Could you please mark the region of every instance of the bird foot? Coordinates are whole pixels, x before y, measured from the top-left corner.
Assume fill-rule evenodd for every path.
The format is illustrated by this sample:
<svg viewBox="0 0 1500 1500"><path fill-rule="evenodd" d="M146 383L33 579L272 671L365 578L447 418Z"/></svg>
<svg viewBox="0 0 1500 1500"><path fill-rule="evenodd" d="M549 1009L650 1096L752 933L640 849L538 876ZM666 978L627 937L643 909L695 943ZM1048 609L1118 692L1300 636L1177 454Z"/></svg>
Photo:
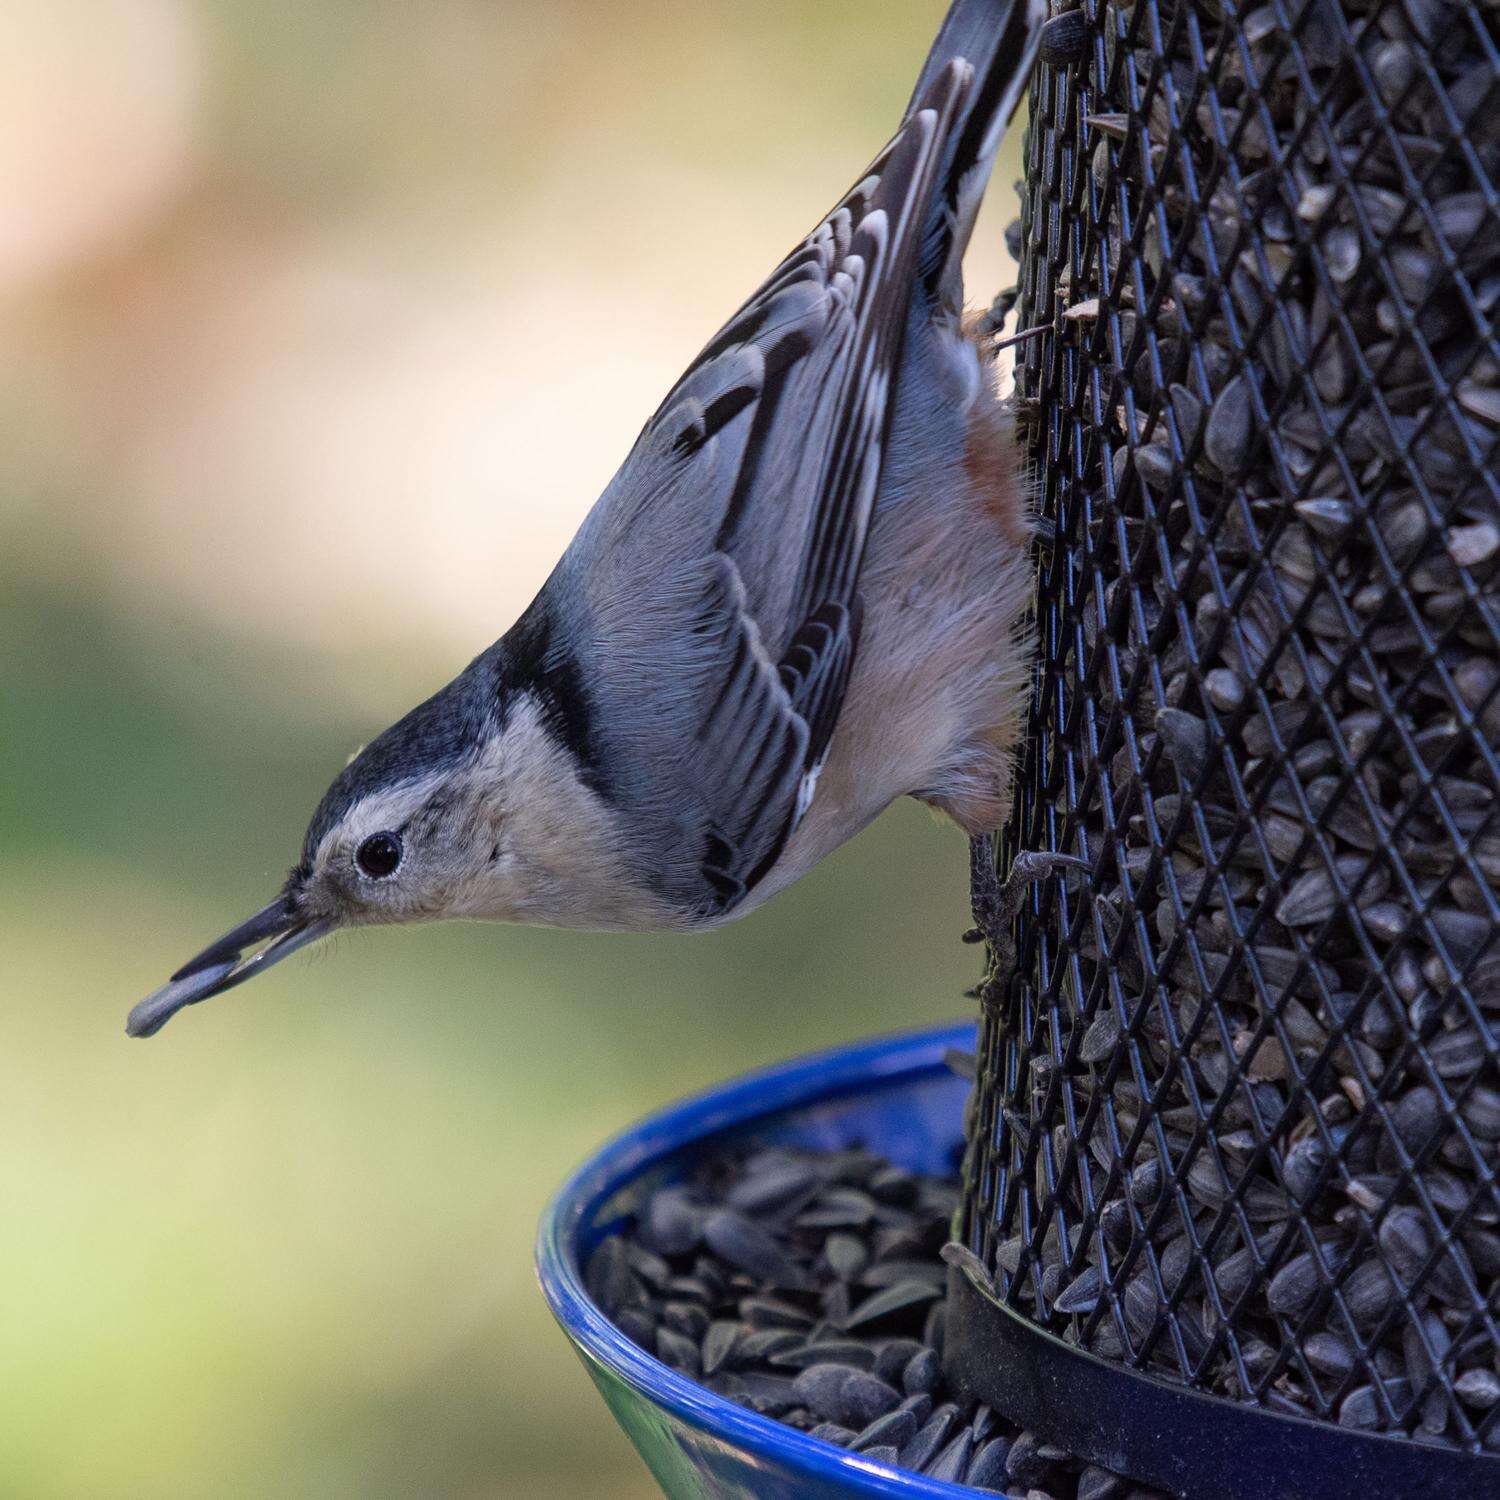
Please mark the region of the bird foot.
<svg viewBox="0 0 1500 1500"><path fill-rule="evenodd" d="M1013 925L1031 888L1052 875L1071 869L1085 871L1090 868L1087 861L1076 856L1050 851L1021 851L1013 859L1005 880L1001 882L991 876L987 885L980 888L981 900L976 903L976 915L989 939L993 958L989 979L982 988L982 997L988 1002L998 1002L1008 991L1017 967L1017 957Z"/></svg>
<svg viewBox="0 0 1500 1500"><path fill-rule="evenodd" d="M997 295L989 309L979 317L976 329L978 337L992 339L998 337L1009 315L1019 300L1019 287L1012 287L1003 290Z"/></svg>
<svg viewBox="0 0 1500 1500"><path fill-rule="evenodd" d="M1030 889L1053 874L1066 869L1086 870L1090 868L1088 862L1077 856L1052 851L1021 851L1014 858L1005 881L1000 885L1000 918L1008 925L1019 913L1021 905Z"/></svg>

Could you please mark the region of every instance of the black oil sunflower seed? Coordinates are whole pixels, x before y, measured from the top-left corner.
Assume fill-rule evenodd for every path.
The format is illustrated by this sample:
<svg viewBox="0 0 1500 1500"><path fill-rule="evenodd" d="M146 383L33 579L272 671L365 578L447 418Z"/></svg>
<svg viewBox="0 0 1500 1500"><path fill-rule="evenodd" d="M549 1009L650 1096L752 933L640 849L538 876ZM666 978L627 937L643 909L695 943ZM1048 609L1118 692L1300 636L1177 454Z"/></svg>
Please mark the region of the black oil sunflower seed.
<svg viewBox="0 0 1500 1500"><path fill-rule="evenodd" d="M803 1290L811 1283L808 1274L789 1257L771 1234L736 1210L721 1207L710 1212L703 1222L702 1237L713 1251L735 1268L762 1279L776 1287L791 1290Z"/></svg>

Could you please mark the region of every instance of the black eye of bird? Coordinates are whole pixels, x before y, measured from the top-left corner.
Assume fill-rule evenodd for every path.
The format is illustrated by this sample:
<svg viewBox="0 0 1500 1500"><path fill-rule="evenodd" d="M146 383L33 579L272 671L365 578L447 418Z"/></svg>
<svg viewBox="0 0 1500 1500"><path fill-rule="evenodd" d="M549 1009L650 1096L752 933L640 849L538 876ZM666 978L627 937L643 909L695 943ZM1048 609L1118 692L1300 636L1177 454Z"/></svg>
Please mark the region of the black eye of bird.
<svg viewBox="0 0 1500 1500"><path fill-rule="evenodd" d="M368 837L359 845L355 857L359 869L367 876L374 879L384 878L392 874L400 862L402 854L402 844L398 835L388 832L379 832Z"/></svg>

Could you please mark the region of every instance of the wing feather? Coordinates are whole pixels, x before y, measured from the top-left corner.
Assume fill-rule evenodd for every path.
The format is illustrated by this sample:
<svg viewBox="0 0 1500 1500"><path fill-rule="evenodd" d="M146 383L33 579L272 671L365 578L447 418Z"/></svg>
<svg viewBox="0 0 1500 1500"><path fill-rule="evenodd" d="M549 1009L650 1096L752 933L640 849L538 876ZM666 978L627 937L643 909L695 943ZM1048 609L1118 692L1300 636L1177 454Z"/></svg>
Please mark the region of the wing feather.
<svg viewBox="0 0 1500 1500"><path fill-rule="evenodd" d="M657 717L655 731L621 733L615 754L662 742L686 747L673 763L672 817L656 804L642 809L643 867L674 903L704 916L729 909L769 870L805 808L838 718L860 638L858 586L924 226L939 178L946 136L973 77L967 63L953 62L940 73L868 172L704 349L664 400L602 502L585 567L595 637L608 661L595 690L623 694L598 721L632 725L628 686L649 691L633 712ZM695 704L693 722L677 722L670 705Z"/></svg>

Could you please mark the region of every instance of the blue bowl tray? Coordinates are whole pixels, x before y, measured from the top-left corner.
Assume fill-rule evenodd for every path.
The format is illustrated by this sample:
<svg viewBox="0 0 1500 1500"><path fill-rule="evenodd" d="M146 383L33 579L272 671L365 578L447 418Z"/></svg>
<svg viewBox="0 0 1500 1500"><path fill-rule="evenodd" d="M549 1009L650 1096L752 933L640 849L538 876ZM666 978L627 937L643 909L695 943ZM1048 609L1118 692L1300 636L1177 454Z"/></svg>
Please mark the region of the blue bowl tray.
<svg viewBox="0 0 1500 1500"><path fill-rule="evenodd" d="M712 1393L642 1351L613 1325L584 1289L582 1267L593 1248L656 1187L679 1178L695 1159L736 1139L830 1151L860 1143L913 1171L940 1174L953 1170L968 1083L949 1072L942 1059L947 1048L973 1049L976 1029L968 1024L875 1040L787 1062L730 1082L655 1114L615 1138L578 1169L549 1204L539 1229L537 1264L544 1295L603 1397L670 1500L826 1500L857 1495L929 1500L960 1500L974 1491L889 1468L819 1441Z"/></svg>

